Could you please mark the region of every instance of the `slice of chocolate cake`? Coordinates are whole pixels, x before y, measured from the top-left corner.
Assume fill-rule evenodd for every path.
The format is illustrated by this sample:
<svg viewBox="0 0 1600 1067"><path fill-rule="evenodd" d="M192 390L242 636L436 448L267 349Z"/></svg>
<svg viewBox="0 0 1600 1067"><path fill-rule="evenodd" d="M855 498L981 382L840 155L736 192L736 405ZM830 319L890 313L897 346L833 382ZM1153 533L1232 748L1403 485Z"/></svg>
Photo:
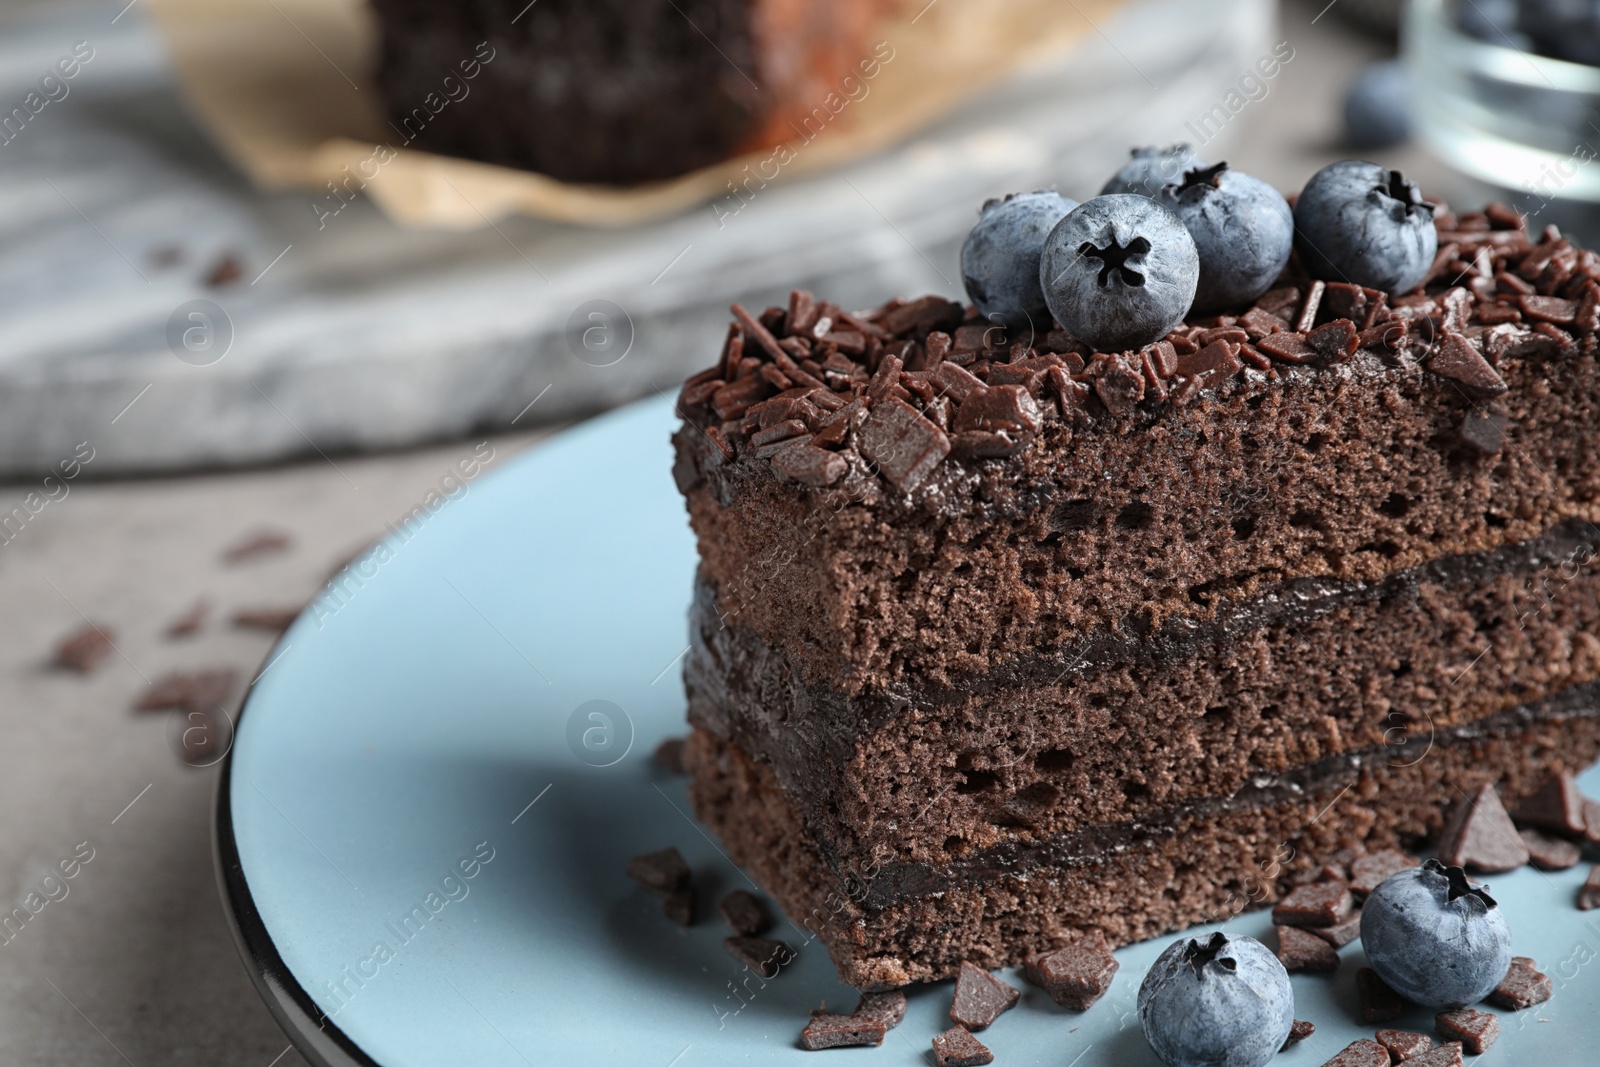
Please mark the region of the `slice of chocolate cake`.
<svg viewBox="0 0 1600 1067"><path fill-rule="evenodd" d="M1488 783L1511 799L1533 792L1554 766L1576 770L1600 756L1600 399L1600 258L1549 231L1531 238L1509 210L1455 217L1437 211L1438 251L1422 285L1404 295L1309 277L1296 260L1249 308L1187 321L1139 351L1099 353L1058 327L1011 339L972 310L935 296L851 314L802 292L757 316L738 307L719 361L683 388L675 470L701 550L686 674L692 735L684 752L697 812L798 923L820 937L848 983L879 988L951 975L963 960L1001 967L1097 928L1118 945L1276 900L1294 874L1342 848L1416 846L1438 831L1452 802Z"/></svg>

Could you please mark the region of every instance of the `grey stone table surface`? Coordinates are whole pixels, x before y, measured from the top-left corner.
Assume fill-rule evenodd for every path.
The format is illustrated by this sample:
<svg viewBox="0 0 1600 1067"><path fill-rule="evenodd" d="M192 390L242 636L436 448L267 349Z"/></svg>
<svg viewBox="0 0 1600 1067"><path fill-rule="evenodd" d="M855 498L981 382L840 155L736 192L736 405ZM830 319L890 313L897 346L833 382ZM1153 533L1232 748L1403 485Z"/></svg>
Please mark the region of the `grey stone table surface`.
<svg viewBox="0 0 1600 1067"><path fill-rule="evenodd" d="M238 608L302 603L337 561L412 509L481 438L369 457L332 453L293 464L231 472L122 481L75 479L0 548L0 713L0 910L20 906L45 874L85 843L94 850L63 898L48 904L0 948L0 1063L97 1065L214 1064L279 1067L301 1064L256 996L228 935L213 877L209 823L217 770L186 768L172 750L169 717L130 711L146 681L170 669L230 666L248 674L267 653L270 637L229 627L224 616ZM1286 6L1279 35L1296 49L1293 61L1232 119L1233 159L1287 188L1336 155L1337 96L1362 59L1383 46L1355 36L1331 15L1312 23L1320 2ZM50 650L86 616L114 629L119 653L87 679L49 668ZM44 212L58 212L59 199L45 185L34 200L0 216L0 257L8 307L26 309L11 287L36 283L14 255L18 238ZM1122 98L1106 121L1128 142L1170 137L1211 104L1198 96L1157 116ZM873 284L942 289L935 270L881 225L875 240L885 266ZM220 551L260 527L285 530L294 538L289 551L236 567L222 564ZM0 54L57 14L53 6L40 16L26 0L9 0L0 11ZM203 595L212 598L214 618L190 641L166 640L162 627ZM1416 172L1430 188L1459 189L1439 168L1409 150L1383 156ZM775 295L790 275L810 273L806 263L761 265L756 291ZM41 486L31 478L0 487L0 513L8 512ZM498 462L535 442L537 433L492 436ZM715 326L685 334L686 350L705 355L721 335ZM207 201L172 206L201 235ZM166 104L132 97L115 104L131 112ZM106 26L126 0L94 8ZM106 397L108 421L132 396ZM1114 60L1117 42L1089 43ZM953 250L945 249L938 269L953 271ZM0 186L12 163L0 148ZM115 313L83 305L73 315ZM93 62L117 62L109 46Z"/></svg>

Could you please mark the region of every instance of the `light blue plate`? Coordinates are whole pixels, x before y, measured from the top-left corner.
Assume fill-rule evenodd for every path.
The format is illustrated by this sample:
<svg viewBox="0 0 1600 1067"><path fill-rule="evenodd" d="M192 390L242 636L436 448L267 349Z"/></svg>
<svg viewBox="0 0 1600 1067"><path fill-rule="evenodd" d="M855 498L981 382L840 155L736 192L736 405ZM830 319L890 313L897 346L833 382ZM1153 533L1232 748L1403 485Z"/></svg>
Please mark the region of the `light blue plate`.
<svg viewBox="0 0 1600 1067"><path fill-rule="evenodd" d="M466 492L390 540L337 595L326 594L286 634L249 694L219 793L217 826L222 885L248 965L278 1019L313 1063L409 1067L525 1065L559 1061L680 1067L786 1059L816 1065L794 1042L812 1006L853 1006L822 949L789 923L779 929L800 954L782 976L764 984L725 954L715 901L747 881L689 815L683 786L652 765L655 742L684 730L680 671L695 550L670 470L671 406L653 401L599 418L467 485ZM1573 907L1586 867L1551 875L1528 869L1489 880L1508 913L1517 952L1534 956L1558 985L1551 1003L1502 1019L1507 1032L1486 1057L1509 1063L1596 1063L1600 1041L1600 923ZM1022 1004L981 1036L1001 1064L1154 1065L1132 1012L1137 985L1164 941L1125 948L1112 992L1086 1014L1068 1013L1029 987ZM1278 1062L1315 1067L1370 1029L1356 1022L1357 943L1334 978L1296 975L1297 1017L1316 1022L1317 1034ZM695 868L704 917L693 929L678 929L623 874L629 856L675 844ZM879 1049L830 1051L826 1060L926 1066L932 1036L948 1025L949 984L914 990L908 1016ZM1272 943L1268 916L1252 912L1229 926ZM1431 1017L1421 1010L1394 1025L1431 1032Z"/></svg>

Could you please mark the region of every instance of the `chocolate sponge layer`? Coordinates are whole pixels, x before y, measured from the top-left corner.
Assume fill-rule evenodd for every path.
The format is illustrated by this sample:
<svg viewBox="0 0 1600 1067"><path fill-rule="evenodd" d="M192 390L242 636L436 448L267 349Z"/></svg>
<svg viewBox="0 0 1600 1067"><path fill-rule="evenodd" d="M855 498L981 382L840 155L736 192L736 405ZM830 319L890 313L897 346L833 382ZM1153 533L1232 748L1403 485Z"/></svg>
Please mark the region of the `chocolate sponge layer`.
<svg viewBox="0 0 1600 1067"><path fill-rule="evenodd" d="M797 929L825 946L845 981L864 988L883 988L951 976L964 959L989 968L1016 964L1027 954L1064 943L1075 929L1098 926L1115 944L1129 943L1276 901L1296 872L1312 869L1342 848L1412 847L1440 829L1447 807L1463 793L1496 782L1508 797L1530 794L1552 768L1581 769L1600 755L1600 692L1592 684L1437 735L1429 756L1411 763L1394 762L1384 751L1335 757L1293 776L1271 776L1236 798L1180 806L1142 819L1091 827L1024 848L1001 849L950 868L835 867L823 858L816 840L768 766L701 728L694 731L685 752L696 813L721 837L731 857L773 894Z"/></svg>
<svg viewBox="0 0 1600 1067"><path fill-rule="evenodd" d="M1345 753L1385 747L1397 761L1424 757L1436 734L1600 676L1600 529L1575 521L1532 540L1485 553L1446 558L1372 582L1299 579L1262 596L1197 617L1171 618L1149 634L1109 631L945 685L898 683L884 693L853 696L805 680L792 647L770 648L742 621L720 617L717 590L703 576L692 613L692 646L686 669L691 722L768 763L824 857L838 866L945 865L988 851L1102 824L1144 818L1202 798L1231 796L1259 780Z"/></svg>

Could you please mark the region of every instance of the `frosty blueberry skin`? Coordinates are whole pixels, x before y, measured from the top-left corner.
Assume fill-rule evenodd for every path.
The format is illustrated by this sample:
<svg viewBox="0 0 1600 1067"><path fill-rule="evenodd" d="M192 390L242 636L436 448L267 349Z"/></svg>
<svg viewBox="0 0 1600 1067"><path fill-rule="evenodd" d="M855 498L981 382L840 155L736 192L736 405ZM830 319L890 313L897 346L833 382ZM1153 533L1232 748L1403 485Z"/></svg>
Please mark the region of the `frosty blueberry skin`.
<svg viewBox="0 0 1600 1067"><path fill-rule="evenodd" d="M1220 163L1215 166L1187 171L1180 182L1164 187L1157 199L1180 218L1197 246L1200 272L1192 312L1205 314L1248 305L1269 289L1284 269L1293 250L1294 218L1286 199L1268 183Z"/></svg>
<svg viewBox="0 0 1600 1067"><path fill-rule="evenodd" d="M1293 1023L1294 999L1288 974L1276 955L1254 938L1217 932L1204 942L1194 938L1179 938L1160 955L1141 984L1136 1005L1146 1039L1166 1067L1262 1067L1272 1061L1285 1043Z"/></svg>
<svg viewBox="0 0 1600 1067"><path fill-rule="evenodd" d="M1049 314L1040 285L1039 261L1045 239L1057 223L1078 204L1053 191L1043 190L1030 193L1016 193L984 203L980 218L964 242L961 253L961 268L966 293L983 317L1016 333L1030 330L1041 337L1050 327Z"/></svg>
<svg viewBox="0 0 1600 1067"><path fill-rule="evenodd" d="M1131 148L1129 159L1101 190L1101 195L1118 194L1135 194L1154 198L1165 185L1180 181L1185 171L1206 166L1195 154L1190 144L1180 143L1164 147L1150 146Z"/></svg>
<svg viewBox="0 0 1600 1067"><path fill-rule="evenodd" d="M1418 1004L1439 1010L1464 1007L1481 1001L1505 978L1511 963L1511 939L1503 912L1484 889L1471 885L1461 867L1447 867L1430 858L1422 867L1402 871L1383 882L1369 895L1361 911L1361 940L1371 968L1397 993Z"/></svg>
<svg viewBox="0 0 1600 1067"><path fill-rule="evenodd" d="M1363 161L1347 160L1328 165L1311 178L1298 199L1293 210L1297 247L1303 264L1316 277L1330 281L1341 281L1398 294L1407 292L1421 284L1430 269L1437 250L1437 233L1433 221L1433 207L1422 200L1419 189L1399 172Z"/></svg>
<svg viewBox="0 0 1600 1067"><path fill-rule="evenodd" d="M1040 262L1040 282L1048 308L1057 322L1076 337L1100 351L1115 352L1138 348L1162 338L1183 320L1193 303L1200 270L1196 244L1177 215L1151 198L1131 193L1096 197L1071 210L1047 237Z"/></svg>

